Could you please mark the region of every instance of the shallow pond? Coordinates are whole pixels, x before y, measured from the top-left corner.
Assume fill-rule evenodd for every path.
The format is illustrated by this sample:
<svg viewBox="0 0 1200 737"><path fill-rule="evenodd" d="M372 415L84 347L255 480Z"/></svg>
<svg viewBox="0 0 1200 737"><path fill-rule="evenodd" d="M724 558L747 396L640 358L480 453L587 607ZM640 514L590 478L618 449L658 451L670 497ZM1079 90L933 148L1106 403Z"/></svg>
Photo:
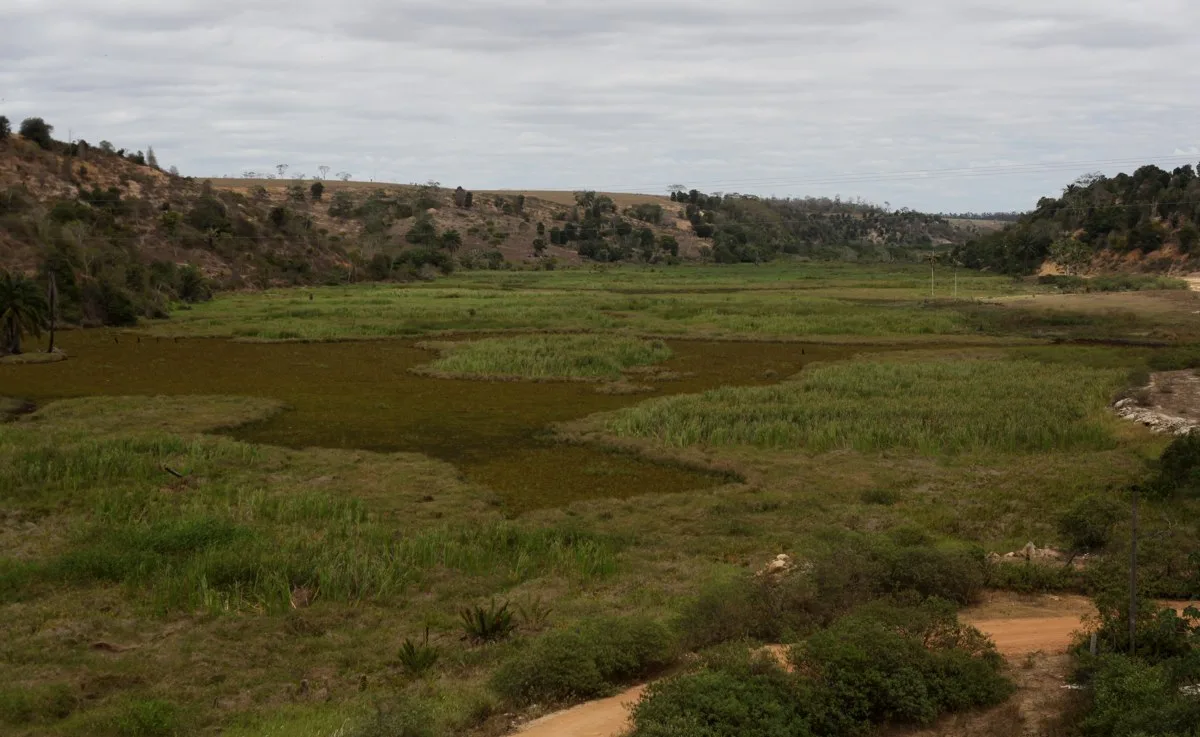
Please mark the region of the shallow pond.
<svg viewBox="0 0 1200 737"><path fill-rule="evenodd" d="M656 384L656 394L614 396L597 393L595 384L563 382L495 382L428 378L413 374L407 369L433 360L434 355L406 341L319 343L245 343L207 339L158 339L98 330L63 333L59 342L73 357L64 363L29 366L0 366L0 394L41 402L55 398L95 395L234 395L272 397L285 401L291 409L266 421L230 433L246 441L295 447L325 447L420 452L453 463L467 478L495 490L512 510L561 505L580 499L684 491L724 484L724 477L583 446L556 444L548 438L548 425L636 403L666 393L694 392L726 384L766 384L796 372L808 362L843 358L870 348L786 343L669 341L675 356L662 366L686 377Z"/></svg>

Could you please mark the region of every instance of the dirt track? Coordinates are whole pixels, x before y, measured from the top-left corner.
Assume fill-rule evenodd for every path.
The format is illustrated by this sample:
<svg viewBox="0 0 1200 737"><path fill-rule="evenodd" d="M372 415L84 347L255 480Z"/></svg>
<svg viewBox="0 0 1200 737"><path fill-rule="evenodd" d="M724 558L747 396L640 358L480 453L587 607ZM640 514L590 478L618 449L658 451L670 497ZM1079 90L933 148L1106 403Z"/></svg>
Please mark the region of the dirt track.
<svg viewBox="0 0 1200 737"><path fill-rule="evenodd" d="M1081 618L1094 612L1087 598L1074 596L1050 597L1021 597L1003 594L992 594L982 605L963 612L962 619L990 636L1001 653L1009 657L1021 656L1037 652L1059 659L1071 642L1073 633L1082 628ZM610 698L591 702L548 715L525 725L515 733L516 737L618 737L628 728L629 706L637 701L645 687L641 685Z"/></svg>

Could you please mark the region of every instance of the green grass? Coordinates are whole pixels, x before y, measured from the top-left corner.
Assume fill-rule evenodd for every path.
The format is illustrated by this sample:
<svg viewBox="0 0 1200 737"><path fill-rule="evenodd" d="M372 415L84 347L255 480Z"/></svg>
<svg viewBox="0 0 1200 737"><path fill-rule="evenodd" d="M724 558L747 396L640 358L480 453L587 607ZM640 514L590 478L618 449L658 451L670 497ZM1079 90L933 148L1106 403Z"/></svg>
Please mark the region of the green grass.
<svg viewBox="0 0 1200 737"><path fill-rule="evenodd" d="M606 428L618 436L654 438L670 445L748 445L769 448L802 448L817 452L848 449L866 452L901 449L928 454L960 453L970 451L1026 452L1111 448L1113 420L1105 415L1106 404L1123 379L1123 372L1070 366L1052 366L1028 361L853 362L819 367L802 374L797 380L770 387L716 389L702 394L655 400L615 413Z"/></svg>
<svg viewBox="0 0 1200 737"><path fill-rule="evenodd" d="M536 335L518 337L485 339L467 342L434 344L441 357L419 371L439 376L479 378L562 379L617 379L625 369L655 364L669 359L673 353L664 343L621 336L589 335Z"/></svg>

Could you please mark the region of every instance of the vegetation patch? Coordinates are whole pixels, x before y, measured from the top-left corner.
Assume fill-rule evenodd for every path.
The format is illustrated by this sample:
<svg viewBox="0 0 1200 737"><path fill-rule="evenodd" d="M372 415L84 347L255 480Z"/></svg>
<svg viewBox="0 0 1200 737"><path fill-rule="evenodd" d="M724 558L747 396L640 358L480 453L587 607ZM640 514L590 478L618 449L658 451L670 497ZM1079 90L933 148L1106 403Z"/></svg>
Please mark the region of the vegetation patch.
<svg viewBox="0 0 1200 737"><path fill-rule="evenodd" d="M620 378L622 371L629 368L654 364L671 358L673 352L661 341L619 336L586 334L582 335L540 335L484 339L468 342L435 344L442 355L434 362L417 370L423 373L446 377L521 379L545 379L595 380Z"/></svg>
<svg viewBox="0 0 1200 737"><path fill-rule="evenodd" d="M845 449L864 451L903 449L929 454L977 451L1026 452L1112 447L1111 421L1105 413L1108 401L1125 375L1120 371L1071 366L1052 366L1029 361L963 361L959 362L855 362L817 367L794 381L769 387L721 388L700 394L662 398L617 412L607 421L607 429L619 436L651 437L670 445L747 445L768 448L803 448L818 452Z"/></svg>

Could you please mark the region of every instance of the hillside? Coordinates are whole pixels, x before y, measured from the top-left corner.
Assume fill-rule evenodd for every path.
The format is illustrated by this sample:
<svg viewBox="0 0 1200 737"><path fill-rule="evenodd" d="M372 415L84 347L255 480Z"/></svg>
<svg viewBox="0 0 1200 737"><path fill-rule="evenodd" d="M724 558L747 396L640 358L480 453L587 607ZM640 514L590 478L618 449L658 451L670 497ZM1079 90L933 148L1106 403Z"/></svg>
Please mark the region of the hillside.
<svg viewBox="0 0 1200 737"><path fill-rule="evenodd" d="M569 192L468 191L460 187L272 178L197 180L158 168L152 151L126 152L110 145L55 141L48 125L36 139L13 135L0 138L0 269L56 276L65 320L85 324L129 324L144 316L163 315L171 302L203 300L214 290L425 278L457 269L546 268L588 262L670 263L687 259L726 263L767 260L784 254L822 259L888 261L917 259L932 249L954 247L987 230L987 224L833 199L768 199L745 195L673 191L671 196Z"/></svg>
<svg viewBox="0 0 1200 737"><path fill-rule="evenodd" d="M1083 176L1067 186L1061 196L1040 199L1036 209L1002 230L968 242L956 252L959 261L968 267L1023 275L1041 270L1052 273L1081 274L1135 271L1164 272L1190 271L1198 267L1200 236L1200 180L1191 164L1168 171L1150 165L1109 178L1098 174Z"/></svg>

